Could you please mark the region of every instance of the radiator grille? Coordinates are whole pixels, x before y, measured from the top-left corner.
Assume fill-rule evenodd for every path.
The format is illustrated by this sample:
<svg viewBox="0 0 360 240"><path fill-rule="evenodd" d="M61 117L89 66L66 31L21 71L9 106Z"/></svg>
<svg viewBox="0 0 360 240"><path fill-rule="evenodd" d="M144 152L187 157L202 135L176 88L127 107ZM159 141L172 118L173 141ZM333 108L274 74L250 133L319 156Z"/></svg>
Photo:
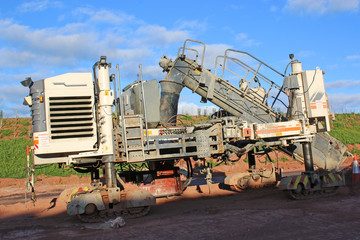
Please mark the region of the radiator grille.
<svg viewBox="0 0 360 240"><path fill-rule="evenodd" d="M76 96L72 97L50 97L49 100L50 122L51 139L61 139L82 138L93 137L95 133L95 129L93 117L93 101L91 96Z"/></svg>

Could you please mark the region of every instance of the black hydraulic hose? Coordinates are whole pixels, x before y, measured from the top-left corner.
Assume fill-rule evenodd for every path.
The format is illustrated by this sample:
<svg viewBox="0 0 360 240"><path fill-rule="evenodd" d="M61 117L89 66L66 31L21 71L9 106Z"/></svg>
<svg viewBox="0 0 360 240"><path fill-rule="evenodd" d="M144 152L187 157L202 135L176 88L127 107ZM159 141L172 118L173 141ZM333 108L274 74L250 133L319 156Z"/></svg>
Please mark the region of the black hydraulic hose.
<svg viewBox="0 0 360 240"><path fill-rule="evenodd" d="M188 159L187 160L188 169L190 170L190 174L189 177L193 177L193 170L191 165L191 161L192 160Z"/></svg>
<svg viewBox="0 0 360 240"><path fill-rule="evenodd" d="M188 159L186 159L187 165L187 170L188 168L187 174L187 178L183 185L183 191L185 191L187 187L188 187L192 180L193 174L193 170L191 165L191 161L188 157Z"/></svg>

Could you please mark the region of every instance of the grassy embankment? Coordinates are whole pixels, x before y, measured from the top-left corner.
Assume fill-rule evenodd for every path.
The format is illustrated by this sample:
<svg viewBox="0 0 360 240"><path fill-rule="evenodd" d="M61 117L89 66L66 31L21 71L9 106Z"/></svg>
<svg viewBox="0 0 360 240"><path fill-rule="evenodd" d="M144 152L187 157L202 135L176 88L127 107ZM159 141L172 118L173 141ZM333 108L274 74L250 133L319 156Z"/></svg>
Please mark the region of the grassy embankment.
<svg viewBox="0 0 360 240"><path fill-rule="evenodd" d="M334 137L345 144L352 144L350 145L359 144L360 142L360 114L349 113L345 113L343 114L338 114L337 113L335 121L331 120L331 128L330 135Z"/></svg>
<svg viewBox="0 0 360 240"><path fill-rule="evenodd" d="M26 118L20 118L16 119L1 119L0 127L0 178L26 178L26 145L32 146L32 142L29 137L29 133L31 126L30 119ZM44 166L37 167L35 172L37 176L38 175L42 174L50 176L68 176L76 174L82 176L86 174L81 174L72 169L63 169L59 168L57 164L52 164Z"/></svg>

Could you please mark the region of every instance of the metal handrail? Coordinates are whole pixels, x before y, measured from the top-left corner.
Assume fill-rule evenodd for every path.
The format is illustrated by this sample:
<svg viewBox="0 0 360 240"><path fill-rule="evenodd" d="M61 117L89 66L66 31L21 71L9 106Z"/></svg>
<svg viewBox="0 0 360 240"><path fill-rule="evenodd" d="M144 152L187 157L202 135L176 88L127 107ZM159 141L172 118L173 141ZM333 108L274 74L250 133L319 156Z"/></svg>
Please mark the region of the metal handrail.
<svg viewBox="0 0 360 240"><path fill-rule="evenodd" d="M227 49L224 56L218 56L216 57L215 66L215 75L217 75L217 67L218 65L222 67L222 71L221 78L223 78L223 75L225 71L226 70L232 73L236 76L240 78L242 78L240 76L232 71L226 67L226 60L230 60L232 61L246 70L247 72L244 78L242 79L245 79L249 72L253 73L254 75L251 80L249 84L249 86L254 86L252 83L255 77L259 78L271 86L270 87L266 92L266 96L268 96L270 91L273 87L278 90L278 92L272 103L270 108L272 108L277 101L279 96L281 92L286 93L283 91L283 87L278 85L265 76L259 72L260 67L263 65L267 67L271 70L276 73L282 77L284 77L284 74L282 74L265 63L250 54L246 52L231 49ZM259 62L259 64L257 70L256 70L249 66L245 63L237 58L227 56L227 51L231 51L247 55ZM222 66L219 62L220 57L224 59ZM245 90L245 94L247 92L248 88L248 86ZM285 107L287 107L286 104Z"/></svg>
<svg viewBox="0 0 360 240"><path fill-rule="evenodd" d="M147 114L146 105L145 95L144 91L143 80L142 66L141 64L139 65L140 77L141 92L142 98L142 102L144 114L145 121L146 135L147 146L147 150L149 150L149 141L148 124Z"/></svg>
<svg viewBox="0 0 360 240"><path fill-rule="evenodd" d="M122 139L124 146L127 161L129 161L127 147L127 140L125 124L126 124L125 120L124 105L123 101L123 97L121 94L120 76L119 65L117 64L116 66L118 78L118 82L119 100L120 110L121 118L122 138L124 139Z"/></svg>
<svg viewBox="0 0 360 240"><path fill-rule="evenodd" d="M247 55L249 56L260 63L261 66L261 64L267 67L276 73L283 77L285 77L284 75L268 65L262 61L250 54L246 52L232 49L229 49L225 50L225 52L223 64L223 69L226 63L226 59L228 58L228 54L226 53L230 52L234 52ZM222 78L224 72L224 68L221 75Z"/></svg>
<svg viewBox="0 0 360 240"><path fill-rule="evenodd" d="M185 49L189 49L187 48L186 47L186 43L189 42L193 42L198 43L203 45L202 57L200 67L203 67L204 58L205 54L205 50L206 46L205 43L204 43L200 41L190 39L186 39L184 42L184 44L182 48L183 52L182 50L182 55L184 55L185 51Z"/></svg>
<svg viewBox="0 0 360 240"><path fill-rule="evenodd" d="M231 60L235 63L239 65L250 72L254 73L255 75L256 71L255 70L243 62L236 58L228 57L226 58L230 60ZM262 74L258 72L256 75L265 81L269 84L271 84L275 85L276 88L281 89L282 87L278 85ZM224 56L218 56L216 57L215 70L215 76L217 73L217 65L219 65L227 70L229 69L223 66L218 63L218 58L224 58ZM243 78L246 79L246 78L247 77ZM221 77L222 79L222 76Z"/></svg>
<svg viewBox="0 0 360 240"><path fill-rule="evenodd" d="M199 53L196 49L190 48L185 48L185 50L187 50L192 51L196 53L196 57L195 61L197 62L199 54ZM184 49L184 47L180 47L178 51L178 57L180 55L180 51Z"/></svg>

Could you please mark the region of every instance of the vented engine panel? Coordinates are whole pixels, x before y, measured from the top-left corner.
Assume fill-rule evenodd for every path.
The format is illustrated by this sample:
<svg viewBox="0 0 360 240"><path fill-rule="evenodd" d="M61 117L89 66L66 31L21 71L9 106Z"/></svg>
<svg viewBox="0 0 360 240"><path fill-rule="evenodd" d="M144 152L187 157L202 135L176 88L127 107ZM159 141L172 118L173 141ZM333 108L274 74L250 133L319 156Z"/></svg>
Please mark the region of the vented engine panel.
<svg viewBox="0 0 360 240"><path fill-rule="evenodd" d="M97 132L95 116L94 91L92 77L92 73L69 73L42 80L44 81L44 91L37 98L39 104L44 104L44 110L43 119L37 122L33 121L34 129L39 129L35 125L39 123L44 124L45 122L46 129L42 128L41 131L34 131L34 141L35 165L44 164L66 162L67 156L69 155L87 151L92 151L96 150ZM31 108L38 108L35 103Z"/></svg>
<svg viewBox="0 0 360 240"><path fill-rule="evenodd" d="M94 136L93 109L93 104L91 96L71 96L67 97L49 97L49 115L50 123L51 139L59 139L82 138L90 137Z"/></svg>

